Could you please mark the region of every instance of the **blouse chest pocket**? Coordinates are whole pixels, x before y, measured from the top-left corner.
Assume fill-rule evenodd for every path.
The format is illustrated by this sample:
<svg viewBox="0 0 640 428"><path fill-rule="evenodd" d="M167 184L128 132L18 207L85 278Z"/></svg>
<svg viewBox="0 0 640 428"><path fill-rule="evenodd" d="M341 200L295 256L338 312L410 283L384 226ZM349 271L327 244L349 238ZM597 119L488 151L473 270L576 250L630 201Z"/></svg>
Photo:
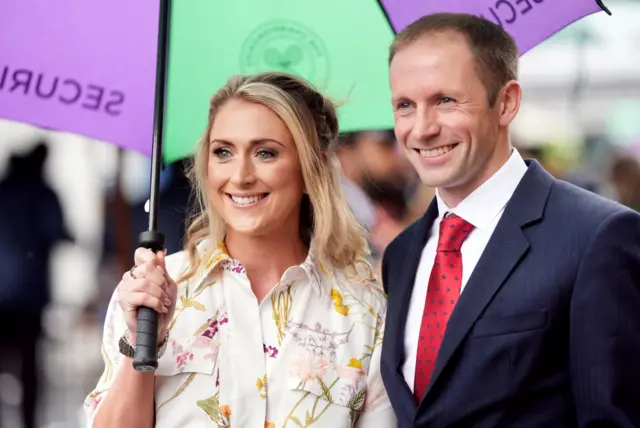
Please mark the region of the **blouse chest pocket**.
<svg viewBox="0 0 640 428"><path fill-rule="evenodd" d="M164 354L160 360L156 372L156 376L172 376L184 373L194 373L208 375L213 375L217 363L219 344L216 340L202 335L200 336L195 336L170 339Z"/></svg>

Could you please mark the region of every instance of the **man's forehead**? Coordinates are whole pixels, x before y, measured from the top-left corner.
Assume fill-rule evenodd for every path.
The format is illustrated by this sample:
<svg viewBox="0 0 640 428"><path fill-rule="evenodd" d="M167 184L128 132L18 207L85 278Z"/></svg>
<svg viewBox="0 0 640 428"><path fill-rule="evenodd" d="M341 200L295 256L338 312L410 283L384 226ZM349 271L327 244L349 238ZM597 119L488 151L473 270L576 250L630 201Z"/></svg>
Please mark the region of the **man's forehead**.
<svg viewBox="0 0 640 428"><path fill-rule="evenodd" d="M438 92L449 90L453 86L457 87L465 81L476 79L471 76L477 74L476 64L473 56L466 44L463 36L452 32L438 34L418 40L400 50L390 65L390 80L393 96L407 96L403 93L407 91L415 95L417 91Z"/></svg>
<svg viewBox="0 0 640 428"><path fill-rule="evenodd" d="M391 64L392 69L397 58L399 63L425 63L429 62L435 64L451 60L463 62L466 60L473 60L473 55L469 46L464 36L458 33L451 31L423 35L399 50Z"/></svg>

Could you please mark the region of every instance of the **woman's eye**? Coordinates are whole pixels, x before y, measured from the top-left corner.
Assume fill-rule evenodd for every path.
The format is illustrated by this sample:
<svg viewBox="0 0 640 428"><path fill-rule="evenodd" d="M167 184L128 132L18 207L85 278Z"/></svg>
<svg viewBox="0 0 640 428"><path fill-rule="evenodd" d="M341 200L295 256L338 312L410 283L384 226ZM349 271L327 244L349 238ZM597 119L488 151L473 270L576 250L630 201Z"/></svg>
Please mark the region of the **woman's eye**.
<svg viewBox="0 0 640 428"><path fill-rule="evenodd" d="M276 156L276 153L272 151L268 150L259 150L256 155L261 159L268 159L272 158Z"/></svg>
<svg viewBox="0 0 640 428"><path fill-rule="evenodd" d="M230 156L231 154L229 150L225 148L218 148L214 150L213 151L213 155L221 159L224 159Z"/></svg>

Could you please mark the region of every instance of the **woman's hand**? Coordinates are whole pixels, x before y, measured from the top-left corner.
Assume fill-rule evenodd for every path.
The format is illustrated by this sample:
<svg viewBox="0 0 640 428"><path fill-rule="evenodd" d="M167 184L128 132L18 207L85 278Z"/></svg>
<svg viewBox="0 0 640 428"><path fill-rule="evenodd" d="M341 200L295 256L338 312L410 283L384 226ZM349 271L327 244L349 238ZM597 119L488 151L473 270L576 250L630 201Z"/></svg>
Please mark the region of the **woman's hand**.
<svg viewBox="0 0 640 428"><path fill-rule="evenodd" d="M169 324L172 320L175 309L177 297L177 285L167 274L165 266L165 252L153 253L150 249L138 248L135 253L135 265L129 272L125 273L122 280L117 287L117 300L123 311L126 324L130 332L130 342L135 346L135 336L137 329L137 307L144 306L153 309L158 313L158 345L163 341Z"/></svg>

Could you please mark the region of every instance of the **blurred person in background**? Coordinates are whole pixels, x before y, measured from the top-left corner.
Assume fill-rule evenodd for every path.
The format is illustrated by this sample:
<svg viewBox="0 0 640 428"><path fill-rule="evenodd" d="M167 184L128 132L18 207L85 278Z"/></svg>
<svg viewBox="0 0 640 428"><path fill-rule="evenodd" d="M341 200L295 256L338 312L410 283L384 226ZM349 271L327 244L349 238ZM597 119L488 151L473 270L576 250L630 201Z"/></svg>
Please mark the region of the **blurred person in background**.
<svg viewBox="0 0 640 428"><path fill-rule="evenodd" d="M187 231L186 250L169 256L138 248L134 266L123 278L112 297L104 330L104 373L84 404L91 427L263 427L272 428L301 423L322 427L394 428L395 418L382 383L379 368L382 334L387 304L366 257L366 239L342 195L337 163L331 149L339 129L334 106L303 80L280 72L233 78L212 98L207 128L195 158L191 178L199 196L198 212ZM155 373L135 371L131 361L136 340L136 309L143 304L159 311L159 365Z"/></svg>
<svg viewBox="0 0 640 428"><path fill-rule="evenodd" d="M610 176L616 190L619 202L639 212L640 212L640 162L637 158L630 156L619 156L613 163Z"/></svg>
<svg viewBox="0 0 640 428"><path fill-rule="evenodd" d="M408 212L407 206L416 174L400 150L392 130L382 131L366 131L345 133L338 139L336 153L341 166L343 186L347 201L361 225L370 233L371 258L376 264L387 243L410 223L406 219Z"/></svg>
<svg viewBox="0 0 640 428"><path fill-rule="evenodd" d="M59 242L73 240L66 226L58 195L44 179L44 168L48 155L48 148L45 142L38 142L30 152L23 156L14 155L10 159L7 173L0 183L0 326L0 371L10 370L15 363L19 363L22 388L22 415L25 428L35 428L39 385L37 348L42 334L42 314L51 300L50 279L50 262L52 251Z"/></svg>
<svg viewBox="0 0 640 428"><path fill-rule="evenodd" d="M382 279L388 295L388 314L382 358L382 376L401 427L470 427L567 428L608 427L631 428L640 427L640 215L615 202L553 177L536 160L524 160L510 142L510 126L519 110L523 90L518 83L518 48L512 37L500 26L475 15L442 13L426 16L404 28L396 37L390 49L390 81L397 139L424 183L437 189L427 213L389 244L382 259Z"/></svg>
<svg viewBox="0 0 640 428"><path fill-rule="evenodd" d="M594 193L599 193L599 187L596 181L585 176L584 174L577 172L566 171L565 167L560 165L562 162L557 162L552 158L553 154L545 153L545 150L543 146L532 146L524 148L513 145L518 149L521 154L521 157L529 159L536 159L546 171L556 178L570 183Z"/></svg>

